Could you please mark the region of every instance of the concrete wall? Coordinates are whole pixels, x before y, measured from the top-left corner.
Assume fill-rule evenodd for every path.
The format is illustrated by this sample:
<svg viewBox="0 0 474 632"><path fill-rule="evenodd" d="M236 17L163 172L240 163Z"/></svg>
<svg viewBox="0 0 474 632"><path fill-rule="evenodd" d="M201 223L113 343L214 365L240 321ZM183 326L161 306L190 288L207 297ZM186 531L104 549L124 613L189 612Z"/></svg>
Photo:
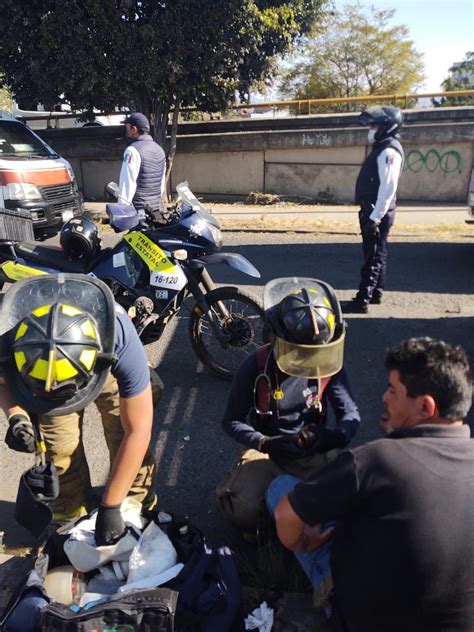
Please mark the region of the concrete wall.
<svg viewBox="0 0 474 632"><path fill-rule="evenodd" d="M352 203L356 176L367 151L367 130L358 126L356 116L352 114L332 116L325 115L286 120L286 129L282 129L282 120L261 122L262 129L254 129L255 123L246 132L243 122L207 126L187 124L180 127L171 181L173 191L178 182L187 179L195 194L247 196L250 190L292 196L301 196L339 203ZM437 109L407 112L402 138L406 159L399 187L399 198L407 200L450 202L465 202L471 171L474 167L474 110L469 108ZM117 181L125 143L122 127L60 130L45 130L40 133L57 151L71 162L86 199L102 199L104 186L110 180Z"/></svg>

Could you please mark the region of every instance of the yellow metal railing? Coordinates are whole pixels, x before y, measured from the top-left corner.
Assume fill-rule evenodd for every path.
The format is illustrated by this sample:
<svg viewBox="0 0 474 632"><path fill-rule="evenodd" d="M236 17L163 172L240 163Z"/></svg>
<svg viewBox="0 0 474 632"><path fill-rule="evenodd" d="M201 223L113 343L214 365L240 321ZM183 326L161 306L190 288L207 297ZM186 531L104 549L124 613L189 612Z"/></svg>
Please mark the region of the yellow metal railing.
<svg viewBox="0 0 474 632"><path fill-rule="evenodd" d="M407 108L410 101L438 97L445 98L474 97L474 90L470 90L439 92L406 94L402 95L393 94L381 95L363 95L352 97L286 100L244 104L234 104L228 107L226 111L241 110L256 110L271 109L275 112L282 109L290 109L297 110L297 115L302 113L306 115L315 113L317 106L326 106L359 103L388 102L394 105L402 103L401 107ZM56 128L61 120L81 117L81 113L64 113L52 112L39 115L20 117L29 121L46 120L48 127L52 127L51 123L54 122ZM198 111L196 107L181 108L180 112ZM94 116L106 116L112 114L109 112L96 112ZM113 112L114 115L125 114L129 112Z"/></svg>
<svg viewBox="0 0 474 632"><path fill-rule="evenodd" d="M299 114L304 111L310 115L312 106L316 106L341 105L353 103L388 102L394 105L403 101L406 109L409 101L427 98L441 97L448 98L469 96L474 97L474 89L472 90L454 91L397 95L398 94L376 95L363 95L352 97L329 98L313 99L305 99L281 101L274 101L258 103L238 104L229 107L228 110L252 109L256 110L263 109L287 109L292 108L297 109Z"/></svg>

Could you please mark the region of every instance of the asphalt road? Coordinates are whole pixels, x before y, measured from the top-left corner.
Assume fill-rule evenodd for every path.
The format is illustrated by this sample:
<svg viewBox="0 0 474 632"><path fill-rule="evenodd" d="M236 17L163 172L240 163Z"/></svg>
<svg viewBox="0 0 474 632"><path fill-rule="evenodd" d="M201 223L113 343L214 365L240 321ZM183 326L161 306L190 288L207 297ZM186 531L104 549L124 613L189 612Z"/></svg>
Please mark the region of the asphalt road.
<svg viewBox="0 0 474 632"><path fill-rule="evenodd" d="M393 237L390 244L386 299L382 305L372 307L368 315L347 316L349 324L346 347L346 364L364 421L354 443L362 443L380 435L376 421L382 411L381 396L386 384L383 355L386 348L410 336L428 335L463 345L474 363L474 344L472 334L474 311L474 238L467 229L462 235ZM220 424L229 385L201 366L194 355L187 334L187 313L183 310L178 318L169 324L162 339L147 348L147 354L165 382L165 392L156 414L153 444L158 466L157 489L162 508L187 515L201 528L211 533L226 534L226 525L219 515L214 498L214 489L233 457L237 447L221 431ZM261 271L262 279L251 279L219 265L210 271L218 283L238 285L260 297L263 285L273 277L299 275L319 277L332 284L341 300L352 298L356 289L361 258L361 248L358 236L339 235L226 233L224 250L242 253ZM12 515L20 473L31 465L31 457L9 451L3 442L5 423L3 418L0 434L0 531L5 531L4 542L7 547L26 546L32 542L28 534L15 524ZM92 405L86 412L85 437L94 485L103 485L107 475L106 451L97 412Z"/></svg>

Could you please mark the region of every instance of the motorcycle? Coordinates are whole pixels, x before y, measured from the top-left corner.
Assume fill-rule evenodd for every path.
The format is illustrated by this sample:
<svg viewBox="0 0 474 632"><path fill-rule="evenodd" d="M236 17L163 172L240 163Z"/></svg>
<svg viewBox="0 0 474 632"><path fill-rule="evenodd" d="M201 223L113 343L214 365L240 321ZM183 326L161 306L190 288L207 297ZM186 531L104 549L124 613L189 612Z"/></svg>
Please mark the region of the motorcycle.
<svg viewBox="0 0 474 632"><path fill-rule="evenodd" d="M231 379L244 357L262 343L263 321L264 312L260 300L234 286L216 287L206 267L215 264L225 264L247 275L259 278L261 273L241 254L221 252L222 234L219 221L198 201L185 182L177 185L178 201L159 221L147 208L144 222L139 216L133 206L114 203L106 204L106 210L110 225L116 233L126 232L114 247L101 248L89 259L68 260L60 247L43 245L37 242L0 241L0 287L6 282L11 283L27 276L63 271L88 274L98 277L109 285L117 302L127 310L143 343L148 344L160 338L166 326L179 311L188 297L193 297L196 301L190 312L189 332L193 349L201 362L221 377ZM116 186L111 183L108 187L109 192L116 194Z"/></svg>

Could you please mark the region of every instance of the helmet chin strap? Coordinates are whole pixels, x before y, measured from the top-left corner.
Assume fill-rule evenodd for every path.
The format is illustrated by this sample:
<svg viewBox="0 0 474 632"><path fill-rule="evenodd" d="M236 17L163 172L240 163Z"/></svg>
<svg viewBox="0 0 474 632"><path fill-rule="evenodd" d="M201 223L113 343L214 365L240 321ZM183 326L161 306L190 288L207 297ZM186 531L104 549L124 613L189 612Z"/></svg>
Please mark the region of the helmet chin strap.
<svg viewBox="0 0 474 632"><path fill-rule="evenodd" d="M56 352L55 348L50 349L48 359L48 365L47 374L45 382L45 387L44 389L46 393L50 393L51 391L53 376L56 366Z"/></svg>

